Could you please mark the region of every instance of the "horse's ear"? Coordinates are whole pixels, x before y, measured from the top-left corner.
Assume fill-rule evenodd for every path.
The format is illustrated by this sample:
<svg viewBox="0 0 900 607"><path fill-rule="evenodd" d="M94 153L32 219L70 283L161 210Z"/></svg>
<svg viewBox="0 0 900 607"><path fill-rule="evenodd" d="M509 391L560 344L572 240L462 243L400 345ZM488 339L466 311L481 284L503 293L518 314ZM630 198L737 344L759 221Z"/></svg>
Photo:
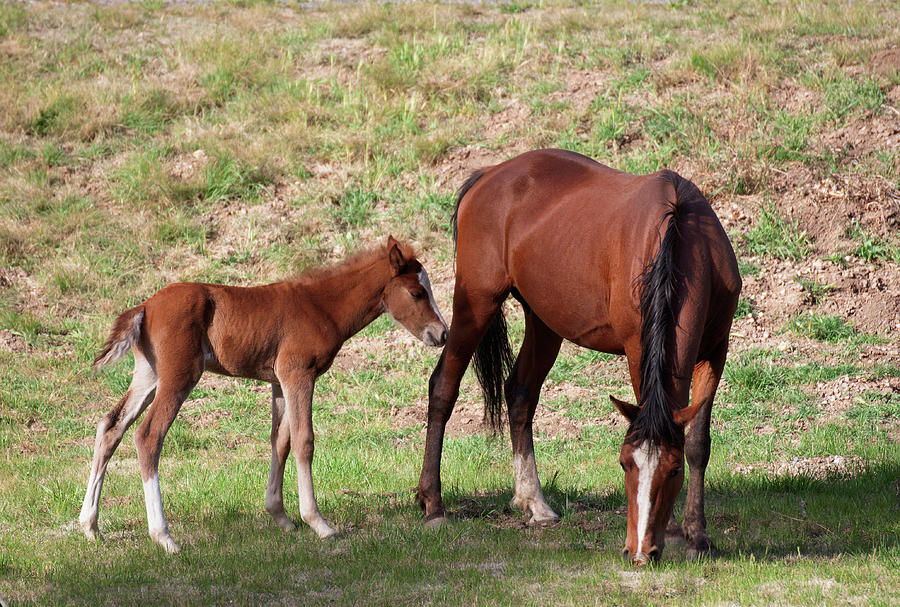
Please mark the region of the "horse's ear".
<svg viewBox="0 0 900 607"><path fill-rule="evenodd" d="M612 395L608 395L611 401L621 413L629 422L633 422L640 411L639 407L618 399Z"/></svg>
<svg viewBox="0 0 900 607"><path fill-rule="evenodd" d="M398 242L391 236L388 237L388 242L387 246L389 251L389 258L391 266L395 275L399 275L406 264L406 261L401 250Z"/></svg>
<svg viewBox="0 0 900 607"><path fill-rule="evenodd" d="M684 427L692 421L703 404L705 402L701 402L678 410L673 411L673 419L679 426Z"/></svg>

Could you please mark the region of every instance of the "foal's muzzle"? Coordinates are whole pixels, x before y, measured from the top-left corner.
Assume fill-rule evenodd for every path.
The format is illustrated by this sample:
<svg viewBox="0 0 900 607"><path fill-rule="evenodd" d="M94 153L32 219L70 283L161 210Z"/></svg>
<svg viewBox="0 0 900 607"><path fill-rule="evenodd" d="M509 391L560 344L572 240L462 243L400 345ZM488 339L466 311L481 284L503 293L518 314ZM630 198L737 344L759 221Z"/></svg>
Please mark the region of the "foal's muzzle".
<svg viewBox="0 0 900 607"><path fill-rule="evenodd" d="M443 346L446 342L448 332L446 327L442 325L433 325L426 328L423 336L423 340L427 345L437 347Z"/></svg>

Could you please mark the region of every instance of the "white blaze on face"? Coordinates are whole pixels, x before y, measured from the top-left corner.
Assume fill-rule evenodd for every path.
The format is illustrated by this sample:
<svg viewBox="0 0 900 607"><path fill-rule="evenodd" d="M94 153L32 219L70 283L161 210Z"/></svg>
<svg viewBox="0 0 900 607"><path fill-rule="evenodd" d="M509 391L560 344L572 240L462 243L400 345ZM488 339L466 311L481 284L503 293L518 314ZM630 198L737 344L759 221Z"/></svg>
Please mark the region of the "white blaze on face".
<svg viewBox="0 0 900 607"><path fill-rule="evenodd" d="M641 554L649 520L651 507L650 500L650 491L653 478L659 462L659 447L648 440L642 443L633 453L633 458L638 470L637 505L637 544L636 555Z"/></svg>
<svg viewBox="0 0 900 607"><path fill-rule="evenodd" d="M437 306L426 270L422 267L417 274L420 283L428 295L430 304L437 317L438 317L445 329L447 326Z"/></svg>

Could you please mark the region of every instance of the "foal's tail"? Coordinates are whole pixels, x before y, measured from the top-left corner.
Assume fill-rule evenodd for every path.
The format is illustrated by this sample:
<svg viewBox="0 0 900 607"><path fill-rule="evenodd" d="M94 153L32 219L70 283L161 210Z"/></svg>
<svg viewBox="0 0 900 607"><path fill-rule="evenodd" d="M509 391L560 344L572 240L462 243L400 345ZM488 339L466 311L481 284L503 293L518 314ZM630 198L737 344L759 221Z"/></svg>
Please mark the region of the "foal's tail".
<svg viewBox="0 0 900 607"><path fill-rule="evenodd" d="M681 237L681 226L684 202L696 196L702 196L697 188L689 181L670 171L666 171L661 178L672 184L676 192L676 200L671 202L660 224L668 218L668 223L655 259L649 263L640 279L641 287L640 306L641 320L640 402L641 410L633 423L631 436L641 439L661 440L673 445L680 440L678 429L673 419L665 382L666 376L672 374L670 357L675 327L675 311L680 275L677 264L677 253Z"/></svg>
<svg viewBox="0 0 900 607"><path fill-rule="evenodd" d="M143 304L124 312L117 317L102 350L95 358L93 366L97 368L113 363L122 358L139 338L145 313Z"/></svg>

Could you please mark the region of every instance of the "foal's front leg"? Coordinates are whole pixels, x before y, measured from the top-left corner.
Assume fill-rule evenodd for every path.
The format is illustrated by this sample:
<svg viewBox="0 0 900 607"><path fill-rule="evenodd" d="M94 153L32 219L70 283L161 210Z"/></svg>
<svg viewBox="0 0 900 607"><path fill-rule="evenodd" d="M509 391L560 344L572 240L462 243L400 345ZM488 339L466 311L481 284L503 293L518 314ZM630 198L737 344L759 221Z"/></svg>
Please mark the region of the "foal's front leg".
<svg viewBox="0 0 900 607"><path fill-rule="evenodd" d="M312 424L312 399L315 377L313 370L306 368L294 368L278 374L285 396L285 414L287 415L290 429L290 444L295 454L297 469L300 513L303 520L323 539L333 536L337 532L324 520L319 511L314 492L311 468L314 450L314 436Z"/></svg>
<svg viewBox="0 0 900 607"><path fill-rule="evenodd" d="M290 424L285 421L285 400L281 386L277 384L272 384L272 422L271 441L272 451L270 471L266 494L266 509L278 525L285 531L294 531L296 527L286 514L283 502L283 480L286 462L290 449Z"/></svg>

